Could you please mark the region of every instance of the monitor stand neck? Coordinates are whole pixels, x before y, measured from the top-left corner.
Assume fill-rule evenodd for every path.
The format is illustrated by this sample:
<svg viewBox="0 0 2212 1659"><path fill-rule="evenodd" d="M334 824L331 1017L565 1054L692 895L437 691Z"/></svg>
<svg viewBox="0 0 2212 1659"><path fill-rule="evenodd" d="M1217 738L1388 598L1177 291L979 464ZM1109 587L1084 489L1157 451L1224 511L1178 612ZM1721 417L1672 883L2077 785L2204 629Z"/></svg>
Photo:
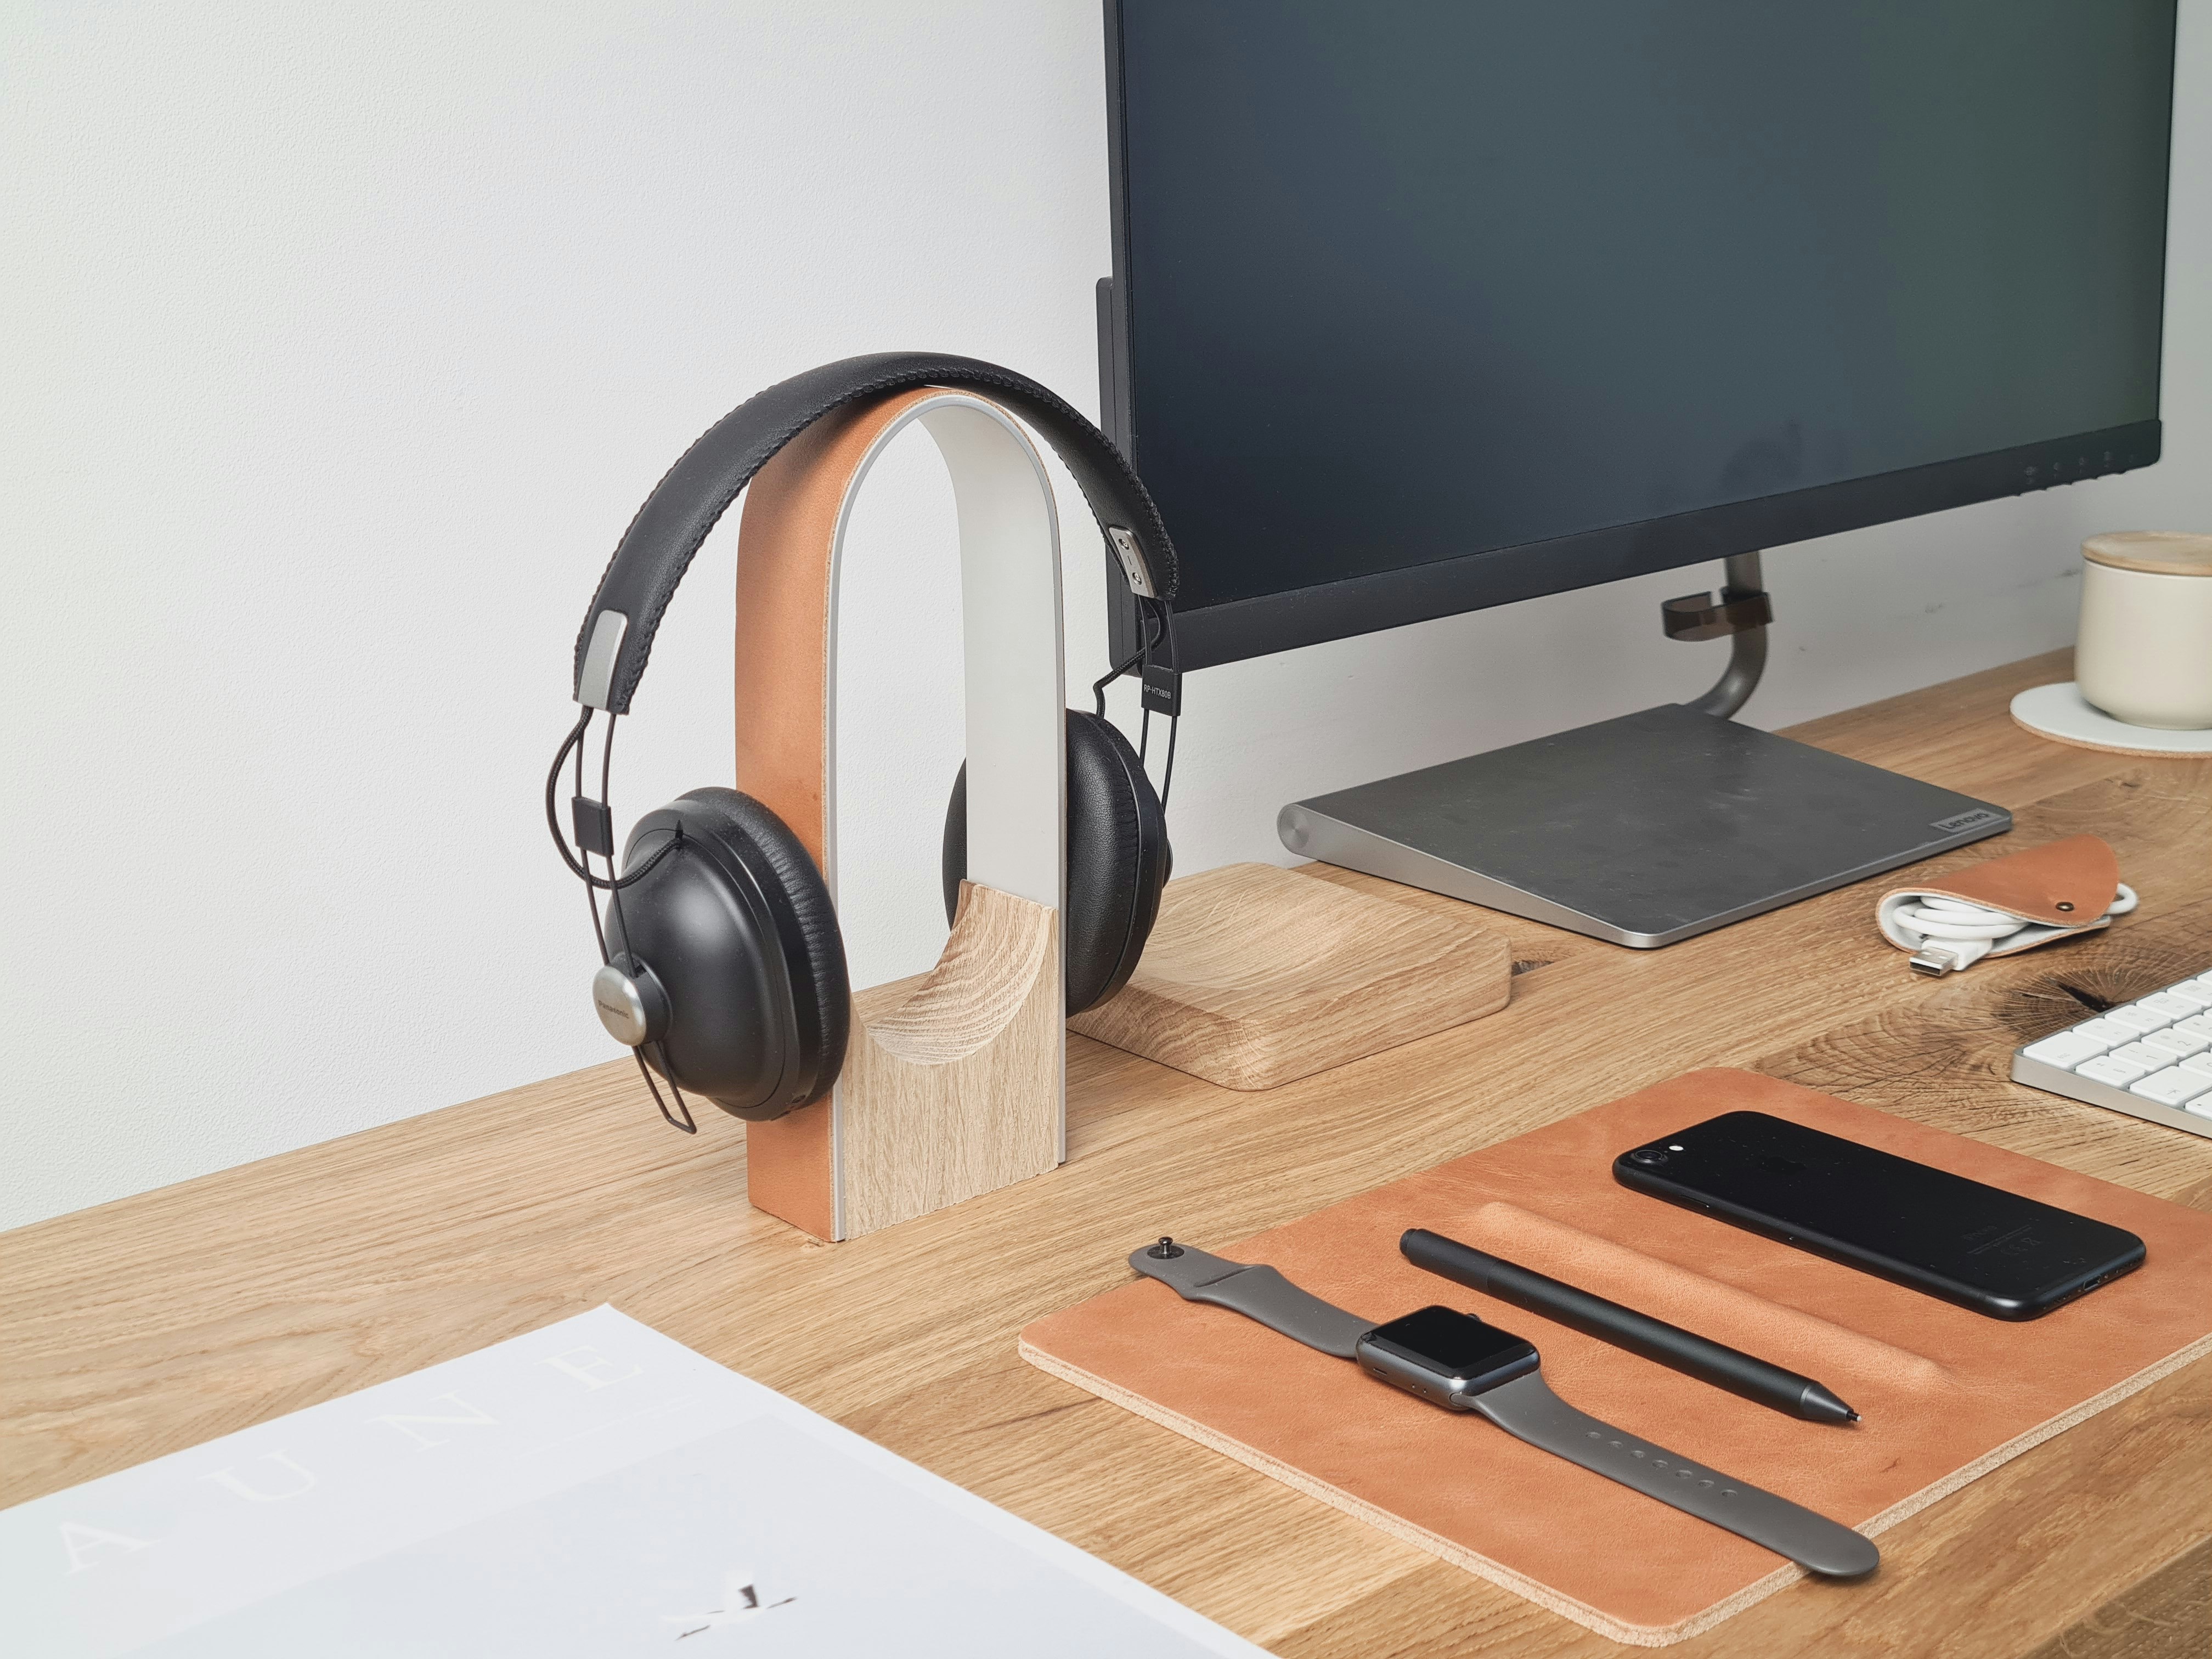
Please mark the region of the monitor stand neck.
<svg viewBox="0 0 2212 1659"><path fill-rule="evenodd" d="M1723 720L1734 716L1743 706L1759 683L1767 658L1767 620L1745 620L1729 625L1730 655L1725 672L1710 690L1683 706ZM1756 550L1727 556L1720 603L1709 613L1717 616L1738 608L1757 614L1763 610L1771 617L1763 587L1761 553ZM1690 636L1686 631L1669 627L1669 634L1678 637ZM1745 603L1760 601L1757 607Z"/></svg>

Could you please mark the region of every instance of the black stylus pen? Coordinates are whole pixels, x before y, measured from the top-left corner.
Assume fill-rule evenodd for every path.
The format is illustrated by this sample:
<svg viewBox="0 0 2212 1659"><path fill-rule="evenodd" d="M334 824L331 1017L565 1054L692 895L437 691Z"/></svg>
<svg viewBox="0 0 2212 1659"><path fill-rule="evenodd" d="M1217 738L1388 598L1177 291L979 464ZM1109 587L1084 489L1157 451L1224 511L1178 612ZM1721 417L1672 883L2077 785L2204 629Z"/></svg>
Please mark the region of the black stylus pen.
<svg viewBox="0 0 2212 1659"><path fill-rule="evenodd" d="M1858 1421L1858 1414L1818 1382L1425 1229L1413 1229L1401 1236L1401 1250L1409 1261L1425 1270L1781 1412L1812 1421L1841 1423Z"/></svg>

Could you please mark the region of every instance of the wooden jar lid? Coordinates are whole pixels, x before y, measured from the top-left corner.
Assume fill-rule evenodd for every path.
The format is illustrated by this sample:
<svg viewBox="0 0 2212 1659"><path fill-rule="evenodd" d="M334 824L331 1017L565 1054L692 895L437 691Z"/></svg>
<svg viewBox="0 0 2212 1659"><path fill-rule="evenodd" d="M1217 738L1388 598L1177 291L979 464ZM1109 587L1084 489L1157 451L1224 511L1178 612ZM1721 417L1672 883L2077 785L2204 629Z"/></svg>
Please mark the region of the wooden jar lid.
<svg viewBox="0 0 2212 1659"><path fill-rule="evenodd" d="M2087 539L2082 545L2085 560L2111 568L2163 574L2212 576L2212 534L2166 532L2130 532L2101 535Z"/></svg>

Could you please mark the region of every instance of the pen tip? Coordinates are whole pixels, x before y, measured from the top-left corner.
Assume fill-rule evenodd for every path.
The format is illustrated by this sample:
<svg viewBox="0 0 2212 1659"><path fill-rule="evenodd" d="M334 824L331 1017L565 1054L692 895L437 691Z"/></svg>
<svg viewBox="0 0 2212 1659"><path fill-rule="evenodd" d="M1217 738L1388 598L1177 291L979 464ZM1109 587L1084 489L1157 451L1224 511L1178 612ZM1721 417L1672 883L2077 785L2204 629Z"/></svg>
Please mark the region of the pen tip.
<svg viewBox="0 0 2212 1659"><path fill-rule="evenodd" d="M1803 1390L1799 1414L1817 1420L1839 1424L1859 1421L1859 1414L1835 1395L1817 1382L1808 1382Z"/></svg>

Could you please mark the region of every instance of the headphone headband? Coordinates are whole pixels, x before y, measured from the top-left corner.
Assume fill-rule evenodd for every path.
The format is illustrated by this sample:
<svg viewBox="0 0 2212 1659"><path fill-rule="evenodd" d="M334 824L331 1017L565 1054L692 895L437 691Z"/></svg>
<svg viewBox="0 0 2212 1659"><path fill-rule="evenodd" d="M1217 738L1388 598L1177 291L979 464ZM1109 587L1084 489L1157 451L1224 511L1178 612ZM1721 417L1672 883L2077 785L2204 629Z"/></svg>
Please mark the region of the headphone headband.
<svg viewBox="0 0 2212 1659"><path fill-rule="evenodd" d="M604 573L576 645L576 701L617 714L626 713L641 677L660 618L696 553L724 512L767 462L816 420L854 400L925 385L979 392L1023 416L1044 435L1081 489L1133 592L1164 601L1172 599L1177 584L1176 556L1154 502L1118 450L1082 415L1043 386L1009 369L968 357L927 353L879 353L850 358L814 368L761 391L714 424L678 460L641 507Z"/></svg>

